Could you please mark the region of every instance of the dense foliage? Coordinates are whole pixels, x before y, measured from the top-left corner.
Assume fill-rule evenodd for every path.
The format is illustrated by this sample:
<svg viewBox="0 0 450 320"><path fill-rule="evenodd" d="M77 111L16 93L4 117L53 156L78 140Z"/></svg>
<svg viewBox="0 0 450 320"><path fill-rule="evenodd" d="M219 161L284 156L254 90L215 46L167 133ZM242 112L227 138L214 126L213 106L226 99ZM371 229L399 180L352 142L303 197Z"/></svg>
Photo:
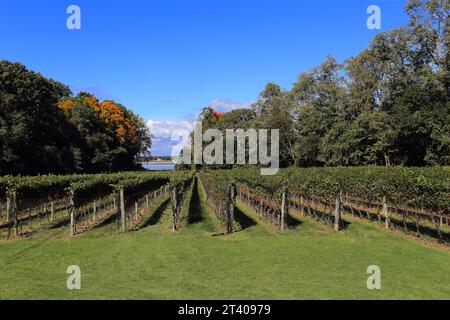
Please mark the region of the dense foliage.
<svg viewBox="0 0 450 320"><path fill-rule="evenodd" d="M141 189L147 190L150 185L160 186L168 184L175 185L183 182L188 177L193 175L185 172L174 173L166 172L120 172L122 173L102 174L92 174L70 175L64 176L52 175L17 177L8 176L0 177L0 195L4 198L9 193L16 192L19 199L35 199L40 198L44 201L53 198L57 198L65 196L72 192L79 198L89 198L101 196L122 188L129 192L138 191Z"/></svg>
<svg viewBox="0 0 450 320"><path fill-rule="evenodd" d="M231 176L227 174L221 174L221 172L216 172L212 171L210 172L201 172L199 175L199 179L202 186L206 193L207 198L206 201L213 209L218 219L222 221L225 225L226 223L227 233L233 233L233 217L232 219L233 212L230 208L234 206L234 200L231 196L231 188L233 185L233 181Z"/></svg>
<svg viewBox="0 0 450 320"><path fill-rule="evenodd" d="M0 175L11 174L81 173L110 172L135 169L135 157L150 147L150 137L143 120L121 105L112 101L99 101L93 94L81 93L71 98L71 92L67 86L28 70L23 65L0 60Z"/></svg>
<svg viewBox="0 0 450 320"><path fill-rule="evenodd" d="M388 202L397 207L414 208L440 214L450 214L450 167L418 168L394 167L336 167L334 168L295 168L283 169L277 176L261 176L259 171L255 168L240 168L232 170L219 170L209 174L209 181L219 190L220 186L230 184L230 179L251 188L252 192L274 201L280 203L282 191L286 188L290 192L304 195L328 203L333 203L338 191L344 192L354 197L380 203L383 197L386 197Z"/></svg>
<svg viewBox="0 0 450 320"><path fill-rule="evenodd" d="M230 187L233 182L233 176L229 174L231 172L225 171L210 171L206 172L200 172L200 179L203 185L210 193L214 193L217 198L226 203L229 199L230 193Z"/></svg>
<svg viewBox="0 0 450 320"><path fill-rule="evenodd" d="M377 34L366 50L342 63L338 63L335 58L330 56L319 66L299 75L291 90L285 92L275 83L268 83L251 110L237 110L219 115L211 108L205 108L201 116L204 129L213 128L224 129L253 128L280 129L280 164L284 167L295 165L304 167L327 166L400 165L410 166L450 165L450 2L435 0L410 0L405 9L410 18L408 25L390 31Z"/></svg>

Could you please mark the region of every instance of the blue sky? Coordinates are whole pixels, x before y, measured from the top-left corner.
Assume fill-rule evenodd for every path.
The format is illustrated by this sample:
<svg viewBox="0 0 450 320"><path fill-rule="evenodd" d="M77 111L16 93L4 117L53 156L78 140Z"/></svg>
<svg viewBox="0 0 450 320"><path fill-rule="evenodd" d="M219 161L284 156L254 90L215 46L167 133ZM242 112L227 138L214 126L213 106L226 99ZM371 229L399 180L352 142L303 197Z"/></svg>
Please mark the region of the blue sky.
<svg viewBox="0 0 450 320"><path fill-rule="evenodd" d="M283 88L289 89L299 73L317 65L330 53L340 61L355 55L366 47L377 31L366 28L367 6L374 4L382 9L382 32L406 23L407 19L403 9L407 0L307 0L108 0L0 0L0 59L21 62L31 69L69 85L74 92L88 91L103 99L113 99L129 107L153 125L155 140L155 154L168 154L167 138L173 128L186 127L202 107L211 104L224 111L241 106L245 107L255 100L268 81L278 82ZM74 4L81 8L81 30L67 30L67 7Z"/></svg>

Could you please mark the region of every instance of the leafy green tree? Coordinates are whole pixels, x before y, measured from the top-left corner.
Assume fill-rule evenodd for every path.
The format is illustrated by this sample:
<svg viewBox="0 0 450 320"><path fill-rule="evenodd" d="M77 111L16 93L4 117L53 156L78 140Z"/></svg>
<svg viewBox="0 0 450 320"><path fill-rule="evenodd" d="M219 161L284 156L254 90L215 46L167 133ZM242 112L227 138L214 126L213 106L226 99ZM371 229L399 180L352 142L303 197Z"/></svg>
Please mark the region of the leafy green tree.
<svg viewBox="0 0 450 320"><path fill-rule="evenodd" d="M335 58L330 56L318 67L314 68L307 72L300 74L298 81L294 84L293 89L287 94L290 101L291 114L296 121L295 124L298 135L295 146L296 154L295 158L298 165L303 166L318 166L324 164L319 158L320 148L319 144L328 130L334 126L339 115L345 110L346 104L346 99L345 80L341 75L341 66L336 62Z"/></svg>
<svg viewBox="0 0 450 320"><path fill-rule="evenodd" d="M82 92L78 94L75 98L65 99L59 103L59 107L64 113L69 121L77 130L79 137L80 152L78 154L78 166L84 172L107 172L134 169L135 163L135 157L143 153L150 148L151 142L149 133L144 121L122 105L118 104L113 101L109 101L99 102L97 98L91 94Z"/></svg>
<svg viewBox="0 0 450 320"><path fill-rule="evenodd" d="M72 133L63 115L56 107L57 101L71 94L69 88L62 84L45 78L41 75L27 70L22 64L5 61L0 61L0 174L34 174L52 172L62 173L69 172L73 165L69 147Z"/></svg>
<svg viewBox="0 0 450 320"><path fill-rule="evenodd" d="M22 64L0 61L0 174L28 174L32 175L50 173L97 172L104 172L136 169L136 156L148 152L151 145L150 135L144 121L124 106L111 101L100 102L90 93L81 93L72 98L71 93L67 86L28 70Z"/></svg>

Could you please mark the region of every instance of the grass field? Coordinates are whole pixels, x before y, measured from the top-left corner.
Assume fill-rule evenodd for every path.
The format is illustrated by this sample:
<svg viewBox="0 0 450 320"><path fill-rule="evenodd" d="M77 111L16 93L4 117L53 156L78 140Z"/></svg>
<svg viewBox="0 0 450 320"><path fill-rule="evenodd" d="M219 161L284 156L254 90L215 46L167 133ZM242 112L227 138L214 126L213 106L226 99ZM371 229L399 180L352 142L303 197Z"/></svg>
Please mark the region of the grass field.
<svg viewBox="0 0 450 320"><path fill-rule="evenodd" d="M399 233L383 231L376 224L352 219L351 224L344 232L336 233L329 227L306 218L298 218L297 228L281 232L277 231L263 221L250 209L239 203L235 221L238 232L230 236L224 236L222 227L212 211L205 203L205 194L199 185L194 184L193 191L184 210L181 232L175 234L171 232L171 210L169 200L154 212L149 212L148 218L141 229L123 236L116 233L116 223L106 224L72 240L66 239L67 229L46 230L28 239L0 243L0 299L450 299L450 251L440 247L432 247L407 238ZM79 265L82 272L82 289L70 291L66 286L68 265ZM381 267L382 290L368 290L366 268L372 264Z"/></svg>

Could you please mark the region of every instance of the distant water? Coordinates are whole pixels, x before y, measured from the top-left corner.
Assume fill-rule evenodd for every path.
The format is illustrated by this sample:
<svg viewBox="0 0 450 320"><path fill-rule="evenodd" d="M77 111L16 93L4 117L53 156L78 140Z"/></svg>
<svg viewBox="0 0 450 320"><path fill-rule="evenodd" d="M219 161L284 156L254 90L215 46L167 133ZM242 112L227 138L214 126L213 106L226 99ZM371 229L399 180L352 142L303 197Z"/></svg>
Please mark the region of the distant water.
<svg viewBox="0 0 450 320"><path fill-rule="evenodd" d="M153 171L162 171L160 170L166 171L173 170L175 169L175 165L173 164L163 164L159 165L144 165L144 167L146 170Z"/></svg>

